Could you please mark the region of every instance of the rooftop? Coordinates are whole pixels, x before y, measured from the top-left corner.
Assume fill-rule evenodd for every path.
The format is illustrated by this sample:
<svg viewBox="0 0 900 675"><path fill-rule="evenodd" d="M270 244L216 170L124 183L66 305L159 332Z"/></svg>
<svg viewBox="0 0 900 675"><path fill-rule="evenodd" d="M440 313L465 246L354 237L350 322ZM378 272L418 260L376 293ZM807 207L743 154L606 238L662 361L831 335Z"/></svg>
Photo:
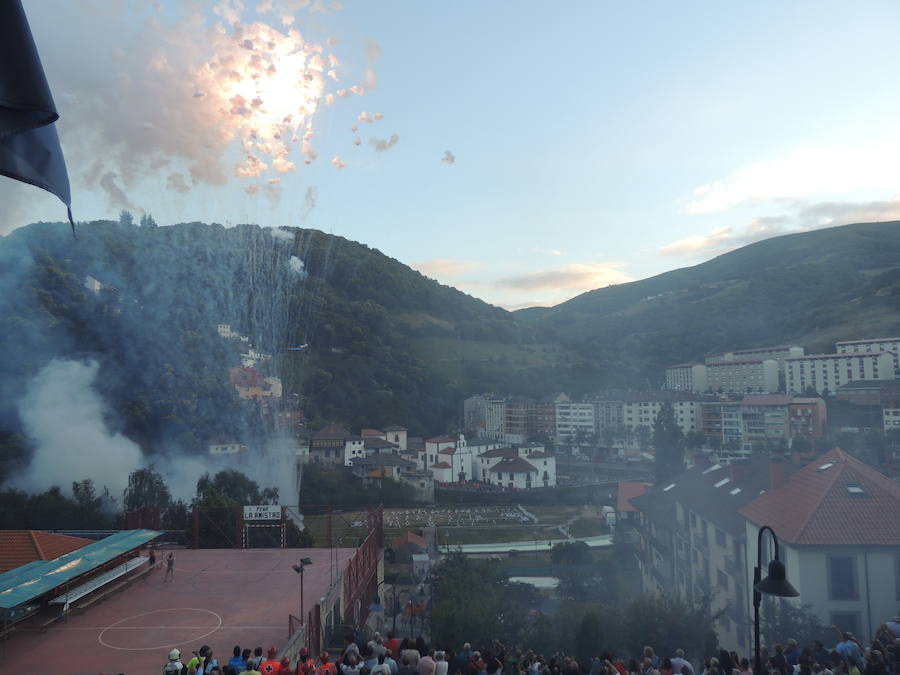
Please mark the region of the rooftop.
<svg viewBox="0 0 900 675"><path fill-rule="evenodd" d="M529 462L522 458L518 457L505 457L488 470L492 472L533 473L538 473L538 469Z"/></svg>
<svg viewBox="0 0 900 675"><path fill-rule="evenodd" d="M779 537L790 543L804 545L835 545L896 546L900 545L900 498L900 486L859 460L838 449L834 449L809 463L794 475L785 485L761 496L741 509L741 514L758 525L767 524L777 531Z"/></svg>
<svg viewBox="0 0 900 675"><path fill-rule="evenodd" d="M635 512L638 510L630 503L630 499L644 494L648 488L652 487L652 483L633 481L623 481L618 483L618 487L617 510L621 512Z"/></svg>
<svg viewBox="0 0 900 675"><path fill-rule="evenodd" d="M884 353L892 353L890 352L864 352L866 353L834 354L820 354L790 357L785 360L790 361L796 361L812 359L839 359L876 357Z"/></svg>
<svg viewBox="0 0 900 675"><path fill-rule="evenodd" d="M40 560L52 560L92 543L93 540L33 530L1 530L0 535L0 573L17 568L28 563Z"/></svg>
<svg viewBox="0 0 900 675"><path fill-rule="evenodd" d="M452 437L445 436L430 438L425 441L428 443L445 443L452 442L456 443L457 439Z"/></svg>
<svg viewBox="0 0 900 675"><path fill-rule="evenodd" d="M744 396L740 403L743 405L770 406L785 406L794 401L790 395L774 394L762 394L760 395L750 395Z"/></svg>
<svg viewBox="0 0 900 675"><path fill-rule="evenodd" d="M479 458L492 458L513 457L518 456L518 451L511 447L504 447L500 448L497 448L486 451L478 455Z"/></svg>
<svg viewBox="0 0 900 675"><path fill-rule="evenodd" d="M416 546L424 550L427 548L427 541L421 536L410 531L408 531L403 534L395 538L391 543L392 547L396 549L408 543Z"/></svg>
<svg viewBox="0 0 900 675"><path fill-rule="evenodd" d="M342 440L351 435L348 429L338 424L330 424L323 427L323 428L312 433L311 438L314 439L338 439Z"/></svg>
<svg viewBox="0 0 900 675"><path fill-rule="evenodd" d="M887 338L874 338L857 340L843 341L839 341L834 344L838 345L859 344L869 343L890 342L895 341L900 341L900 337L889 337Z"/></svg>

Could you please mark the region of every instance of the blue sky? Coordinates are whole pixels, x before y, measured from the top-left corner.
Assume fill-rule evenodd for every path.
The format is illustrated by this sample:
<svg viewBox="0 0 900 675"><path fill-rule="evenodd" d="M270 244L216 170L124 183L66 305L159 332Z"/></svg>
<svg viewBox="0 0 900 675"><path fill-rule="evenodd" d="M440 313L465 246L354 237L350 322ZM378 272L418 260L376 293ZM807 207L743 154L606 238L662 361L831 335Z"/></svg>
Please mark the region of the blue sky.
<svg viewBox="0 0 900 675"><path fill-rule="evenodd" d="M900 220L900 95L895 85L900 68L900 5L894 2L719 3L373 2L343 0L343 9L319 11L275 1L275 11L256 13L257 2L230 5L245 26L261 20L284 32L280 17L289 13L308 44L335 38L340 78L325 91L363 81L368 67L378 80L364 93L321 106L312 119L317 160L306 166L297 151L297 170L284 174L277 188L245 194L252 181L230 175L240 156L237 141L219 146L216 122L191 113L200 102L181 86L177 69L202 64L217 46L204 38L204 29L229 17L204 5L193 23L180 3L26 1L25 5L62 117L59 127L71 174L77 219L112 217L126 204L135 211L150 211L161 224L190 220L310 226L365 243L461 290L508 307L555 303L595 287L647 276L704 260L744 243L787 232L864 220ZM62 209L33 188L3 185L0 197L9 203L4 230L38 219L58 219ZM186 168L210 144L216 147L193 180ZM393 133L400 139L386 151L376 152L369 139L389 139ZM371 125L356 121L362 111L384 115ZM185 184L166 184L173 170L189 178ZM440 161L447 149L457 158L453 165ZM330 160L337 155L347 164L338 170Z"/></svg>

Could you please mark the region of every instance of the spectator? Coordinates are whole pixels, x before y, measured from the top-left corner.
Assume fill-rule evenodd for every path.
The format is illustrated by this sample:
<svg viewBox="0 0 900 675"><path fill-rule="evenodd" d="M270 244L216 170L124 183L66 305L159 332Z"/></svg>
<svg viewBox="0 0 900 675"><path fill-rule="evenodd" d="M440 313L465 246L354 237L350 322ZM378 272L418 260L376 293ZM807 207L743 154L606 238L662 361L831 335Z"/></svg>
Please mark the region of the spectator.
<svg viewBox="0 0 900 675"><path fill-rule="evenodd" d="M446 655L444 651L439 650L434 654L435 662L435 675L448 675L448 669L449 665L446 659Z"/></svg>
<svg viewBox="0 0 900 675"><path fill-rule="evenodd" d="M789 639L787 642L787 647L785 650L784 655L787 662L791 667L798 665L798 662L800 654L800 650L795 639Z"/></svg>
<svg viewBox="0 0 900 675"><path fill-rule="evenodd" d="M386 662L386 655L384 653L377 655L377 665L370 671L370 675L392 675L390 667Z"/></svg>
<svg viewBox="0 0 900 675"><path fill-rule="evenodd" d="M329 659L329 654L327 651L323 651L319 657L318 664L315 671L315 675L334 675L336 672L336 667Z"/></svg>
<svg viewBox="0 0 900 675"><path fill-rule="evenodd" d="M414 643L406 637L401 644L400 658L401 662L409 662L410 665L417 669L421 655L419 651L415 649Z"/></svg>
<svg viewBox="0 0 900 675"><path fill-rule="evenodd" d="M418 668L411 665L409 657L403 656L401 660L402 665L400 666L398 675L418 675Z"/></svg>
<svg viewBox="0 0 900 675"><path fill-rule="evenodd" d="M186 672L186 668L180 659L180 651L177 649L172 649L168 655L168 661L164 669L164 675L184 675Z"/></svg>
<svg viewBox="0 0 900 675"><path fill-rule="evenodd" d="M373 654L376 658L379 656L384 654L386 650L381 634L377 632L373 634L373 638L368 644L369 648L372 650Z"/></svg>
<svg viewBox="0 0 900 675"><path fill-rule="evenodd" d="M753 675L752 670L750 666L749 660L746 658L742 658L740 661L740 675Z"/></svg>
<svg viewBox="0 0 900 675"><path fill-rule="evenodd" d="M693 667L689 661L685 660L683 649L679 648L675 651L675 656L671 661L673 669L676 674L683 674L685 666L688 670L688 675L695 675Z"/></svg>
<svg viewBox="0 0 900 675"><path fill-rule="evenodd" d="M387 650L390 650L391 655L395 656L399 655L401 642L394 634L393 632L388 632L388 638L384 645Z"/></svg>
<svg viewBox="0 0 900 675"><path fill-rule="evenodd" d="M299 649L296 671L296 675L313 675L315 671L315 663L306 647Z"/></svg>
<svg viewBox="0 0 900 675"><path fill-rule="evenodd" d="M835 647L836 651L851 664L855 665L862 661L863 657L863 652L862 647L851 633L841 631L835 626L831 626L832 629L837 632L841 639Z"/></svg>
<svg viewBox="0 0 900 675"><path fill-rule="evenodd" d="M359 659L357 651L346 649L340 668L341 675L358 675L363 667L362 663Z"/></svg>
<svg viewBox="0 0 900 675"><path fill-rule="evenodd" d="M263 654L263 650L261 646L259 646L254 649L254 654L252 658L253 666L254 670L259 671L260 666L264 659Z"/></svg>
<svg viewBox="0 0 900 675"><path fill-rule="evenodd" d="M418 663L418 669L419 675L435 675L436 664L433 658L434 649L428 648Z"/></svg>
<svg viewBox="0 0 900 675"><path fill-rule="evenodd" d="M827 668L830 661L830 656L828 650L825 649L823 644L821 641L815 640L812 652L813 661L819 664L824 668Z"/></svg>
<svg viewBox="0 0 900 675"><path fill-rule="evenodd" d="M281 668L281 664L277 657L278 650L274 647L269 647L266 660L262 661L258 669L262 675L279 675Z"/></svg>
<svg viewBox="0 0 900 675"><path fill-rule="evenodd" d="M243 671L238 675L261 675L255 667L253 663L253 657L247 659L248 660Z"/></svg>
<svg viewBox="0 0 900 675"><path fill-rule="evenodd" d="M242 651L239 645L235 645L233 648L233 656L228 661L226 665L230 666L235 669L235 673L241 673L246 667L247 656L249 656L249 651L245 649L246 655L242 659Z"/></svg>

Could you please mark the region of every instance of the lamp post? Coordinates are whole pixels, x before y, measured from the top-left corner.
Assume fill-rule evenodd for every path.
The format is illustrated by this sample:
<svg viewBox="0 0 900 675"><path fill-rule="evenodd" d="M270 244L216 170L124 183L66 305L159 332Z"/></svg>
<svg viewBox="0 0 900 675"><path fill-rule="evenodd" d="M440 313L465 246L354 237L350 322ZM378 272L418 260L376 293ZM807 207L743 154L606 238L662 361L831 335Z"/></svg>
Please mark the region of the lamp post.
<svg viewBox="0 0 900 675"><path fill-rule="evenodd" d="M307 557L301 559L298 564L292 566L293 570L300 575L300 617L301 623L305 624L306 622L304 614L304 571L305 567L312 564L312 560Z"/></svg>
<svg viewBox="0 0 900 675"><path fill-rule="evenodd" d="M755 675L761 675L760 648L760 609L762 594L784 597L798 597L799 593L786 579L785 565L780 561L777 536L770 526L763 526L758 530L757 547L757 563L754 569L754 590L753 594L754 618ZM767 530L771 535L774 546L774 559L768 563L768 574L765 579L761 579L762 556L762 547L763 533Z"/></svg>

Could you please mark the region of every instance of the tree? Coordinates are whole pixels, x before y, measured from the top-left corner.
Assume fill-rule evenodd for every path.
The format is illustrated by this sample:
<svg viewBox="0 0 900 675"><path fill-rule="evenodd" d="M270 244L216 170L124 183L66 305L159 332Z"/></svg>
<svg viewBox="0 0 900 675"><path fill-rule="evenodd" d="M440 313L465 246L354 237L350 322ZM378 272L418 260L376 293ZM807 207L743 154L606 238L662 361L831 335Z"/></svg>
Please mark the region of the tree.
<svg viewBox="0 0 900 675"><path fill-rule="evenodd" d="M123 496L125 513L146 507L150 507L163 510L169 507L172 501L170 492L164 480L152 464L147 467L133 471L129 474L128 483Z"/></svg>
<svg viewBox="0 0 900 675"><path fill-rule="evenodd" d="M151 214L148 213L141 217L140 222L140 227L154 228L159 226L153 218Z"/></svg>
<svg viewBox="0 0 900 675"><path fill-rule="evenodd" d="M766 645L782 644L789 639L793 638L801 645L811 645L817 640L826 644L831 638L830 632L812 611L810 605L797 605L783 599L770 596L764 596L761 611L761 634Z"/></svg>
<svg viewBox="0 0 900 675"><path fill-rule="evenodd" d="M685 434L684 441L685 448L691 450L699 450L706 444L706 436L700 431L693 430Z"/></svg>
<svg viewBox="0 0 900 675"><path fill-rule="evenodd" d="M583 663L587 662L593 657L599 654L602 641L602 621L599 612L594 611L590 611L583 615L579 624L575 637L575 654L577 659Z"/></svg>
<svg viewBox="0 0 900 675"><path fill-rule="evenodd" d="M655 450L655 475L657 484L661 484L684 470L684 440L682 431L676 421L673 406L668 402L664 402L656 418L653 433L653 443Z"/></svg>
<svg viewBox="0 0 900 675"><path fill-rule="evenodd" d="M795 436L791 438L790 445L791 450L803 454L810 452L813 448L813 445L810 439L804 436Z"/></svg>
<svg viewBox="0 0 900 675"><path fill-rule="evenodd" d="M130 227L134 225L134 219L132 214L126 210L122 210L119 215L119 225L126 227Z"/></svg>
<svg viewBox="0 0 900 675"><path fill-rule="evenodd" d="M625 606L620 613L621 639L626 653L639 654L645 645L652 645L658 654L673 654L677 648L682 648L689 654L701 655L714 653L718 646L714 626L714 618L711 614L708 602L691 603L676 595L644 595Z"/></svg>

